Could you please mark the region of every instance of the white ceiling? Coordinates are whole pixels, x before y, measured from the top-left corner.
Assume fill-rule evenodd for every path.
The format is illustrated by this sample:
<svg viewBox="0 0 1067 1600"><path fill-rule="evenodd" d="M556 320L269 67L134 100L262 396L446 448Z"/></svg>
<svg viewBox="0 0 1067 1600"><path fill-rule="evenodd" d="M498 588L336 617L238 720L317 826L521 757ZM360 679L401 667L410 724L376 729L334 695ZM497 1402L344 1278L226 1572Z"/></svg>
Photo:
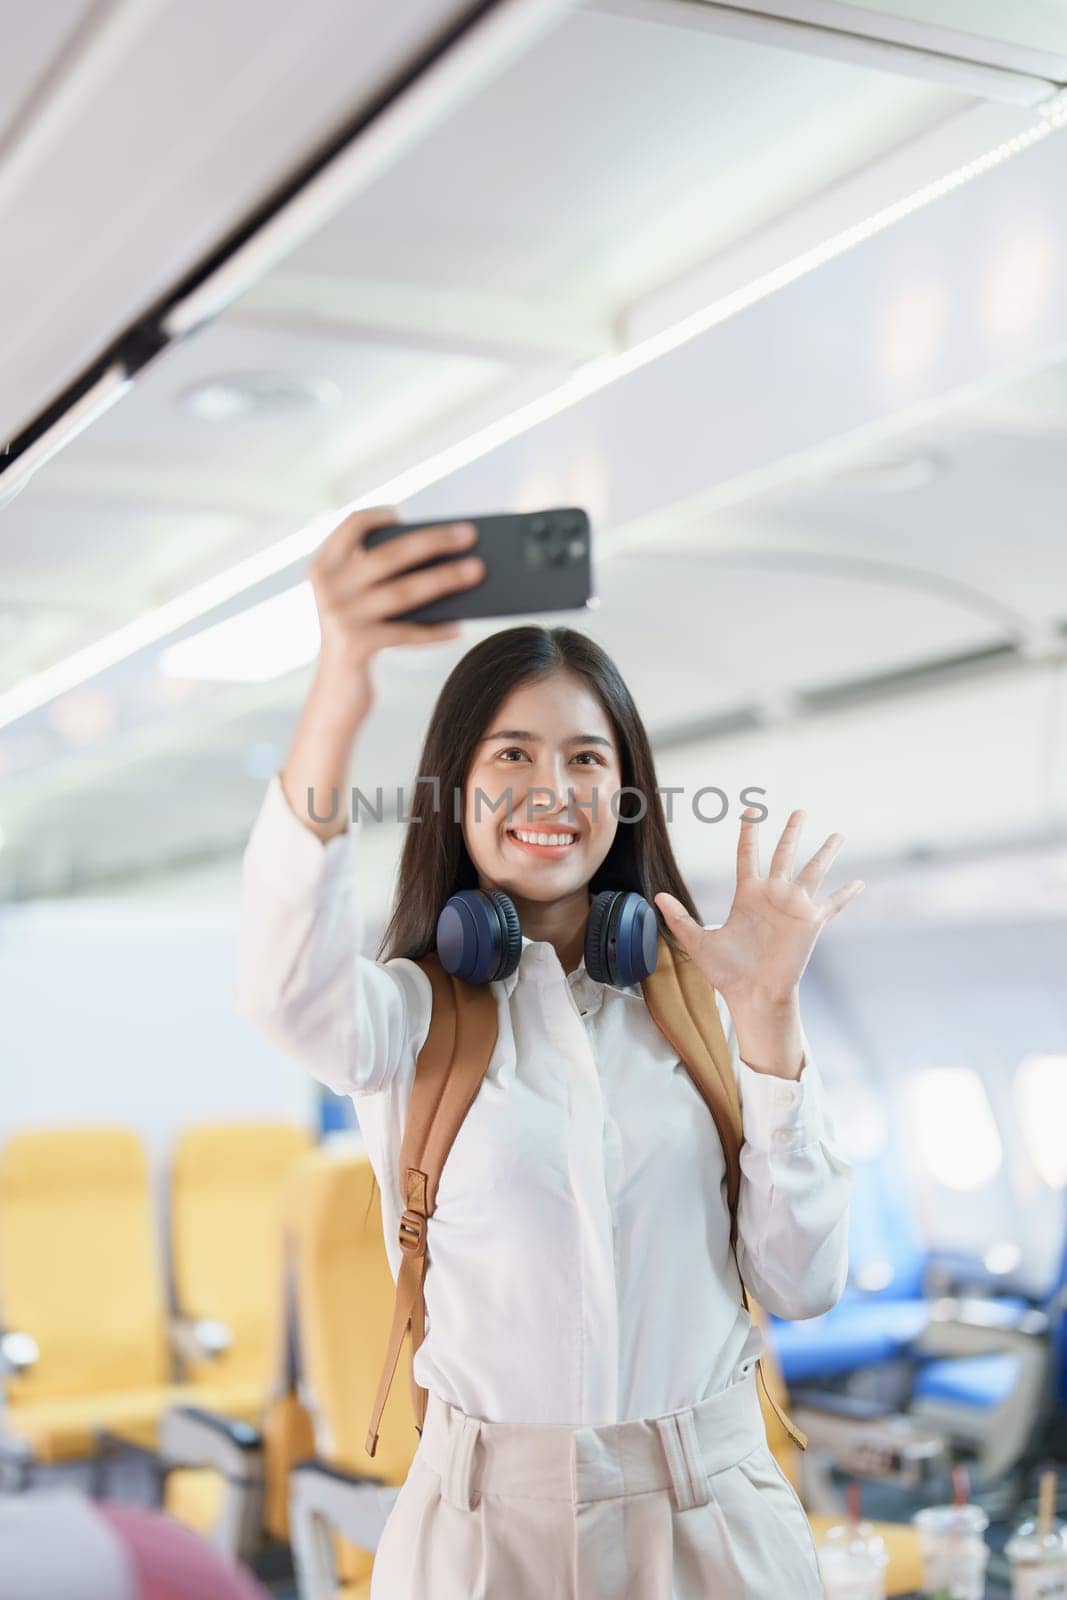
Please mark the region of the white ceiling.
<svg viewBox="0 0 1067 1600"><path fill-rule="evenodd" d="M585 7L501 6L463 40L464 61L350 172L334 206L210 322L148 366L125 397L50 461L0 514L0 697L354 499L401 497L411 518L579 501L594 515L600 609L564 620L600 639L620 663L661 750L661 781L767 787L775 816L805 804L814 838L839 827L850 837L849 875L914 852L1057 847L1067 806L1060 625L1067 619L1061 534L1067 412L1067 314L1059 304L1067 226L1059 217L1067 138L1061 131L728 317L724 297L1032 126L1067 70L1063 6L847 5L714 6L695 0L600 0ZM0 334L0 428L21 426L427 44L444 8L410 3L376 16L317 0L314 17L257 6L256 51L241 60L249 16L186 4L47 8L21 24L0 72L0 215L24 243L0 288L19 313ZM151 641L0 730L0 890L15 896L148 882L168 868L215 860L231 875L267 775L282 759L308 674L304 670L255 687L162 679ZM386 785L409 781L435 688L464 643L379 660L380 708L360 739L360 769ZM712 302L725 308L698 336L499 445L402 477L529 401ZM329 385L334 403L320 411L223 425L189 415L181 396L218 376L261 373ZM713 893L729 862L730 838L681 822L677 842L687 870ZM366 901L372 925L389 895L397 829L364 835ZM1001 648L990 664L885 685L878 700L844 701L847 685ZM219 616L301 579L309 552L290 552L269 577L227 600ZM82 62L56 63L81 27ZM715 721L738 713L749 731L726 735ZM767 34L768 10L800 29Z"/></svg>
<svg viewBox="0 0 1067 1600"><path fill-rule="evenodd" d="M452 0L408 0L376 10L371 28L365 10L339 0L316 0L312 9L299 9L277 0L95 0L46 0L15 8L7 19L0 73L0 199L7 239L19 242L5 263L5 305L19 308L0 334L0 430L14 433L33 416L41 397L56 391L284 181L344 120L367 104L467 7Z"/></svg>

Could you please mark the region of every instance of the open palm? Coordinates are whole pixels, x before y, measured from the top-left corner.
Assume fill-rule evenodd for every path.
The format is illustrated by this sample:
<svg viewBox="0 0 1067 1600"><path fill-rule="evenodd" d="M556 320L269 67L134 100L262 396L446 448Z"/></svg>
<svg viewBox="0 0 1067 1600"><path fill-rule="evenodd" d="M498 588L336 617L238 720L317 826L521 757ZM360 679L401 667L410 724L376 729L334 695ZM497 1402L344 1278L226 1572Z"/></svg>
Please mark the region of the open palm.
<svg viewBox="0 0 1067 1600"><path fill-rule="evenodd" d="M731 1006L757 999L763 1003L786 1003L793 998L820 931L864 886L861 880L854 880L819 903L815 897L845 837L839 833L831 834L795 878L790 876L805 814L801 809L792 812L778 841L767 878L760 875L755 811L751 808L742 816L737 853L737 887L727 920L720 928L703 929L669 893L654 896L676 938Z"/></svg>

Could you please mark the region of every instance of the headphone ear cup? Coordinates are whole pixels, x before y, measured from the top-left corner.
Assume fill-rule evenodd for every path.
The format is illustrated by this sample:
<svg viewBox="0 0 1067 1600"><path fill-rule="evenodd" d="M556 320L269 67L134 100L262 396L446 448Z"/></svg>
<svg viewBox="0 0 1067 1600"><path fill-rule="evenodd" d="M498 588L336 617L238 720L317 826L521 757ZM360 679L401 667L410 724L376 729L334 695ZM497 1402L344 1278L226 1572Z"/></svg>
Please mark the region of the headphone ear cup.
<svg viewBox="0 0 1067 1600"><path fill-rule="evenodd" d="M621 891L607 890L596 893L588 916L584 947L586 970L592 978L599 982L615 983L614 968L610 958L609 941L611 912L621 898Z"/></svg>
<svg viewBox="0 0 1067 1600"><path fill-rule="evenodd" d="M451 896L439 915L436 932L437 954L445 971L467 983L482 984L507 976L517 968L522 948L521 929L517 913L509 897L502 891L475 890L461 890Z"/></svg>
<svg viewBox="0 0 1067 1600"><path fill-rule="evenodd" d="M585 946L586 969L595 980L627 988L639 983L655 971L658 959L659 931L654 909L644 897L633 891L608 891L598 893L591 907L587 923Z"/></svg>
<svg viewBox="0 0 1067 1600"><path fill-rule="evenodd" d="M505 891L489 890L489 897L496 907L500 916L501 935L500 944L501 957L498 970L493 973L493 979L501 980L511 975L518 966L522 951L522 937L520 921L513 903Z"/></svg>

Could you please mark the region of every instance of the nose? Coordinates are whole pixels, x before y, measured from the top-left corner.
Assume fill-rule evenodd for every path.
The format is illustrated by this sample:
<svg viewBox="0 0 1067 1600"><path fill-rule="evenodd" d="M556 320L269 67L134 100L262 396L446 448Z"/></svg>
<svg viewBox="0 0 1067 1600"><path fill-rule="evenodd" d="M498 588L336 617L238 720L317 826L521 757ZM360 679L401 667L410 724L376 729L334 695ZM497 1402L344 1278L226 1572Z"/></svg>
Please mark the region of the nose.
<svg viewBox="0 0 1067 1600"><path fill-rule="evenodd" d="M565 752L554 755L543 753L534 765L526 769L529 782L521 789L513 789L514 814L525 816L529 821L542 823L557 819L564 824L582 831L581 815L576 806L571 811L569 790L574 787L576 800L579 795L578 781L568 765Z"/></svg>
<svg viewBox="0 0 1067 1600"><path fill-rule="evenodd" d="M541 803L532 805L530 809L530 819L541 824L556 822L565 827L581 830L580 814L576 807L570 807L570 796L563 790L555 792L550 803L546 795L540 797Z"/></svg>

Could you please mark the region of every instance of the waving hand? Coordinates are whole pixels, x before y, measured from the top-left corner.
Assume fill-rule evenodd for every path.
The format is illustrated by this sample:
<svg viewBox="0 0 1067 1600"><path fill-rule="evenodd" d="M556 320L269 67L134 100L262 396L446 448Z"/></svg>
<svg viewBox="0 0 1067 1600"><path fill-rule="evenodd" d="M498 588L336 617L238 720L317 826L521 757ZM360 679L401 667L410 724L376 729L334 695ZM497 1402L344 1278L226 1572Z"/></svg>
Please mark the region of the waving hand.
<svg viewBox="0 0 1067 1600"><path fill-rule="evenodd" d="M790 876L805 815L804 810L793 810L779 839L766 877L760 876L755 808L748 808L742 817L737 852L737 886L728 917L720 929L704 930L669 893L654 896L672 932L733 1010L759 1005L786 1005L795 999L798 985L821 929L864 887L862 880L854 880L821 901L815 898L845 836L832 833L795 877Z"/></svg>

